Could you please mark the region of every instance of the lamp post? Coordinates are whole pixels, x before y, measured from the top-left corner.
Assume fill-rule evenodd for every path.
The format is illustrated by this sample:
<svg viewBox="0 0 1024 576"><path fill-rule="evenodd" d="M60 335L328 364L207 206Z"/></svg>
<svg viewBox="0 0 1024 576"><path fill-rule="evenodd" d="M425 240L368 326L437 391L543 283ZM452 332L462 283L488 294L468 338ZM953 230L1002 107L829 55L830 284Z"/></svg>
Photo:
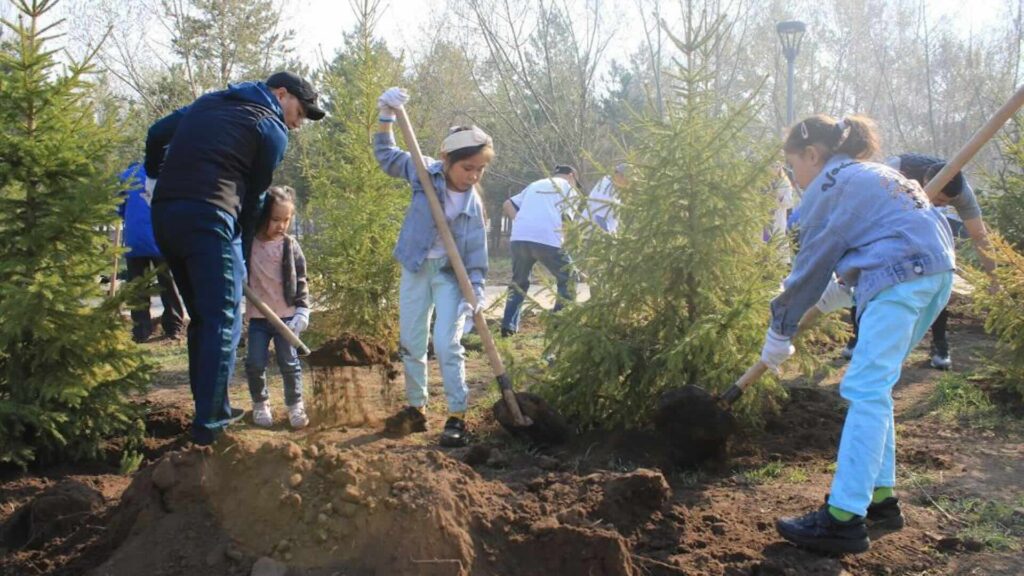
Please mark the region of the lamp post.
<svg viewBox="0 0 1024 576"><path fill-rule="evenodd" d="M799 53L801 41L806 29L805 23L798 21L785 21L777 24L776 29L782 45L784 55L788 64L787 89L787 113L786 120L787 126L791 126L795 120L794 103L794 77L795 59Z"/></svg>

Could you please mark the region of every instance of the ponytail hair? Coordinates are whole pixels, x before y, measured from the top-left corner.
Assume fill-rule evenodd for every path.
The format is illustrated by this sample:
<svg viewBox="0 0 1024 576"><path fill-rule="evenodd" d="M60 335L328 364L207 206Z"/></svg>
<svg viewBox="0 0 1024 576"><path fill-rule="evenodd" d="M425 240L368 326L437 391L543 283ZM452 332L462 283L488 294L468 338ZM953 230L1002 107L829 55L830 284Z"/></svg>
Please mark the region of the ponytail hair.
<svg viewBox="0 0 1024 576"><path fill-rule="evenodd" d="M824 149L828 156L836 154L845 154L857 160L866 160L878 156L880 149L880 139L874 121L867 117L858 115L848 116L838 120L826 115L816 115L807 118L791 128L784 145L785 153L798 153L808 146L815 145Z"/></svg>
<svg viewBox="0 0 1024 576"><path fill-rule="evenodd" d="M294 215L295 203L295 192L293 188L289 186L272 186L267 191L263 206L261 211L257 225L257 230L261 232L265 231L268 225L274 209L277 205L290 204Z"/></svg>

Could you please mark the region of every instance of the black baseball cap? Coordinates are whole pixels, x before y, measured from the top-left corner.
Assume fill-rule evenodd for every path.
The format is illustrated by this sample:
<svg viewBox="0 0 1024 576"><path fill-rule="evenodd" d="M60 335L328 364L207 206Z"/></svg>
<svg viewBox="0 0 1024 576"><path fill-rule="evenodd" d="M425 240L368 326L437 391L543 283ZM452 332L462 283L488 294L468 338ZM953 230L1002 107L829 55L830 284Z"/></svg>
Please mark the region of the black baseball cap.
<svg viewBox="0 0 1024 576"><path fill-rule="evenodd" d="M555 166L553 173L555 175L568 175L570 174L578 178L578 174L575 168L569 165L560 164Z"/></svg>
<svg viewBox="0 0 1024 576"><path fill-rule="evenodd" d="M266 85L272 88L284 88L299 100L302 105L307 118L314 121L322 119L325 115L325 111L317 105L318 95L310 83L294 73L286 71L281 71L273 74L265 80Z"/></svg>

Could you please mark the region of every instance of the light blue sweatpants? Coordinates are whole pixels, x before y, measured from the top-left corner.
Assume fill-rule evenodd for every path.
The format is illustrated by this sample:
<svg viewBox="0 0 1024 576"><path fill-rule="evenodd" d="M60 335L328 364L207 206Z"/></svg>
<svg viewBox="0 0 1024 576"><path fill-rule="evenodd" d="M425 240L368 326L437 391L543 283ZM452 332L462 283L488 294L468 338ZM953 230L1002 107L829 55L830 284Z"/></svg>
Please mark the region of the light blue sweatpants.
<svg viewBox="0 0 1024 576"><path fill-rule="evenodd" d="M433 339L435 352L440 365L449 412L465 412L467 405L467 386L465 380L464 350L461 341L465 317L457 314L462 297L456 278L452 275L440 271L447 263L447 258L426 259L419 271L415 273L403 268L400 284L399 300L400 324L400 351L404 365L407 399L410 406L425 407L428 398L427 375L427 356L429 329L431 313L436 312Z"/></svg>
<svg viewBox="0 0 1024 576"><path fill-rule="evenodd" d="M895 285L880 292L866 306L860 320L860 331L856 351L840 385L841 396L849 402L838 454L837 470L832 483L829 505L861 516L865 515L875 487L894 487L896 479L895 468L895 431L893 413L892 389L899 379L903 362L913 348L917 345L948 301L952 286L952 271L927 276Z"/></svg>

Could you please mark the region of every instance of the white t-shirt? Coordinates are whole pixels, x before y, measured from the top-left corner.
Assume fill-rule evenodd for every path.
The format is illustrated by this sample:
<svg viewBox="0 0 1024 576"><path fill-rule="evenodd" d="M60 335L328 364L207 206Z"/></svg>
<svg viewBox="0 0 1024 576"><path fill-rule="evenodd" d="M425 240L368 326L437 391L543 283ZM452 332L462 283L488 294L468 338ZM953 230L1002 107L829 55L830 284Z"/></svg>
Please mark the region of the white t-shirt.
<svg viewBox="0 0 1024 576"><path fill-rule="evenodd" d="M557 177L540 179L532 183L521 192L510 199L518 210L517 217L513 220L510 241L529 241L560 248L563 241L562 227L563 217L571 219L570 207L577 193L565 179Z"/></svg>
<svg viewBox="0 0 1024 576"><path fill-rule="evenodd" d="M455 217L463 211L465 207L472 189L466 192L459 192L446 187L445 193L446 195L445 202L443 206L447 223L450 226ZM446 252L441 234L438 233L432 246L428 253L427 258L438 258L446 256Z"/></svg>
<svg viewBox="0 0 1024 576"><path fill-rule="evenodd" d="M591 220L600 225L608 232L614 234L617 230L617 223L616 208L619 203L616 191L611 178L606 176L599 181L590 192L588 202L588 211Z"/></svg>

